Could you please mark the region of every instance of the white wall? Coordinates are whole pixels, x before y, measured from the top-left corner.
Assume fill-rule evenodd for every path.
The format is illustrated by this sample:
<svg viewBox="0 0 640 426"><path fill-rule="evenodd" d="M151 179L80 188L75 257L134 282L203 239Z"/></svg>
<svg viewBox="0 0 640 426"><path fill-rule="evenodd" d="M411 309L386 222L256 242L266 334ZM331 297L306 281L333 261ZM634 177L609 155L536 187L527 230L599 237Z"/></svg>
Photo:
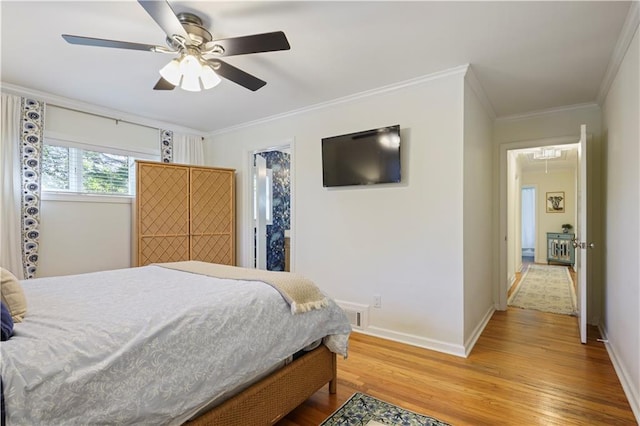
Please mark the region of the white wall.
<svg viewBox="0 0 640 426"><path fill-rule="evenodd" d="M640 160L639 140L640 94L639 76L640 50L637 26L636 32L614 81L607 95L603 108L603 134L606 162L605 172L606 204L605 218L606 230L606 272L604 284L604 311L602 327L609 341L608 348L636 417L640 422L640 246L640 229L639 225L640 211L640 175L638 171Z"/></svg>
<svg viewBox="0 0 640 426"><path fill-rule="evenodd" d="M45 112L45 138L55 138L77 143L139 152L152 155L158 155L159 147L159 133L158 129L90 114L53 105L47 105Z"/></svg>
<svg viewBox="0 0 640 426"><path fill-rule="evenodd" d="M464 190L463 206L464 210L463 232L464 276L464 335L465 347L469 350L472 345L470 341L475 341L494 310L493 291L493 253L491 249L494 236L492 225L493 203L493 155L492 146L493 120L487 113L471 85L465 79L464 102L464 152L463 156Z"/></svg>
<svg viewBox="0 0 640 426"><path fill-rule="evenodd" d="M550 169L547 174L543 171L521 171L521 186L533 185L537 185L536 202L536 236L535 261L539 263L547 263L547 247L546 232L562 232L562 224L569 223L576 227L576 206L577 200L575 191L576 189L576 171L574 167L573 169L562 169L558 170ZM546 213L546 192L564 192L565 198L565 211L561 213ZM575 228L570 231L575 233Z"/></svg>
<svg viewBox="0 0 640 426"><path fill-rule="evenodd" d="M237 168L238 258L245 264L247 258L249 225L247 216L248 152L258 148L277 145L283 141L294 139L292 169L293 194L292 225L292 269L307 276L333 297L342 301L371 305L374 293L382 296L382 308L370 310L368 332L444 351L463 355L463 179L463 70L435 79L426 79L421 83L346 100L305 112L214 135L206 141L205 152L209 165ZM322 188L321 138L400 123L402 143L402 183L364 187Z"/></svg>
<svg viewBox="0 0 640 426"><path fill-rule="evenodd" d="M120 199L109 197L104 202L86 201L62 201L54 199L46 199L41 202L41 223L39 260L37 277L65 275L131 267L131 199Z"/></svg>
<svg viewBox="0 0 640 426"><path fill-rule="evenodd" d="M578 106L563 108L525 115L499 118L495 121L494 136L495 143L499 144L517 141L534 140L577 135L576 143L579 139L580 125L587 124L587 131L599 138L601 127L601 110L596 104L587 104Z"/></svg>

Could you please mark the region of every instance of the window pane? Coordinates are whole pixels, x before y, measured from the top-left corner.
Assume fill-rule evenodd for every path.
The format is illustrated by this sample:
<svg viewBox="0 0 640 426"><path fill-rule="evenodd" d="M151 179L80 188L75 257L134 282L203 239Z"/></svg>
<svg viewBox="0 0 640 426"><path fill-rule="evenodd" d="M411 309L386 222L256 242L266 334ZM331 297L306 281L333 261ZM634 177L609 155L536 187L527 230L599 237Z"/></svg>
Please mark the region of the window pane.
<svg viewBox="0 0 640 426"><path fill-rule="evenodd" d="M42 180L43 190L49 190L53 191L60 190L69 190L69 148L44 144L43 148L42 165Z"/></svg>
<svg viewBox="0 0 640 426"><path fill-rule="evenodd" d="M96 193L129 194L129 177L128 156L110 154L84 150L82 158L82 181L84 191Z"/></svg>

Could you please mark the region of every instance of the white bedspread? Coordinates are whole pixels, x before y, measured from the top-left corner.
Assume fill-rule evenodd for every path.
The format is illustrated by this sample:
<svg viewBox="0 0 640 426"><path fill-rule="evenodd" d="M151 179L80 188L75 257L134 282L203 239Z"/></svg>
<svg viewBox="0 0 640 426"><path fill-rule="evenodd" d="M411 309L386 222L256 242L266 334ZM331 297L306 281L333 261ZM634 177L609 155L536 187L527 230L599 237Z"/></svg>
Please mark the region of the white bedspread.
<svg viewBox="0 0 640 426"><path fill-rule="evenodd" d="M308 344L325 336L325 344L333 351L346 356L349 323L342 311L332 300L327 308L293 316L280 294L270 286L259 282L224 280L152 266L106 272L22 281L29 307L24 322L15 325L15 336L2 344L2 370L8 425L177 424L184 422L210 401L225 396L227 391L254 379Z"/></svg>

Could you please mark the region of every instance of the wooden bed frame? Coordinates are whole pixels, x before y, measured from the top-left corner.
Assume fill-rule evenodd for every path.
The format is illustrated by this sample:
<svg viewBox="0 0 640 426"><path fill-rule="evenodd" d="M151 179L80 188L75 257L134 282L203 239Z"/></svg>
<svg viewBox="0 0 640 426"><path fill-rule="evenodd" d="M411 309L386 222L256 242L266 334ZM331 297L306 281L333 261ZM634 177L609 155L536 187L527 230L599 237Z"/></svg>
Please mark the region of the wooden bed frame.
<svg viewBox="0 0 640 426"><path fill-rule="evenodd" d="M336 354L329 351L323 344L319 347L292 362L251 386L242 392L187 423L190 426L201 426L210 425L220 426L273 425L308 398L324 385L329 383L329 393L336 394L337 368Z"/></svg>

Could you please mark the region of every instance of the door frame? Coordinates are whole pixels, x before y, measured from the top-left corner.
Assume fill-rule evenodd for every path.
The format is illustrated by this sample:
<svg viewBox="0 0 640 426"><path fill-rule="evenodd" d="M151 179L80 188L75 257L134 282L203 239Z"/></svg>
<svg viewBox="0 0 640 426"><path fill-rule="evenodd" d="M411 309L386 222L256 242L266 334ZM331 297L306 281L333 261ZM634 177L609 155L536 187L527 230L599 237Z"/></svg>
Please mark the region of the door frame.
<svg viewBox="0 0 640 426"><path fill-rule="evenodd" d="M508 152L514 150L532 148L554 145L565 145L578 143L580 139L579 133L573 136L568 136L509 142L500 144L497 148L497 154L499 167L498 178L498 202L499 208L497 217L496 236L495 246L498 257L494 265L497 276L494 276L494 299L495 309L504 311L507 310L507 297L509 286L509 282L507 260L507 249L508 225L507 221L508 211L507 170L508 162Z"/></svg>
<svg viewBox="0 0 640 426"><path fill-rule="evenodd" d="M242 260L245 267L250 268L254 268L254 257L255 245L253 235L253 213L254 209L253 190L253 158L255 154L272 151L288 149L290 153L290 224L291 238L290 236L291 247L294 247L295 229L295 159L295 138L290 138L277 143L267 144L255 149L245 151L246 155L244 186L245 193L244 200L244 205L249 207L245 211L243 228L244 232L244 247L249 248L245 252ZM293 249L290 254L290 263L292 272L295 264L295 253Z"/></svg>

